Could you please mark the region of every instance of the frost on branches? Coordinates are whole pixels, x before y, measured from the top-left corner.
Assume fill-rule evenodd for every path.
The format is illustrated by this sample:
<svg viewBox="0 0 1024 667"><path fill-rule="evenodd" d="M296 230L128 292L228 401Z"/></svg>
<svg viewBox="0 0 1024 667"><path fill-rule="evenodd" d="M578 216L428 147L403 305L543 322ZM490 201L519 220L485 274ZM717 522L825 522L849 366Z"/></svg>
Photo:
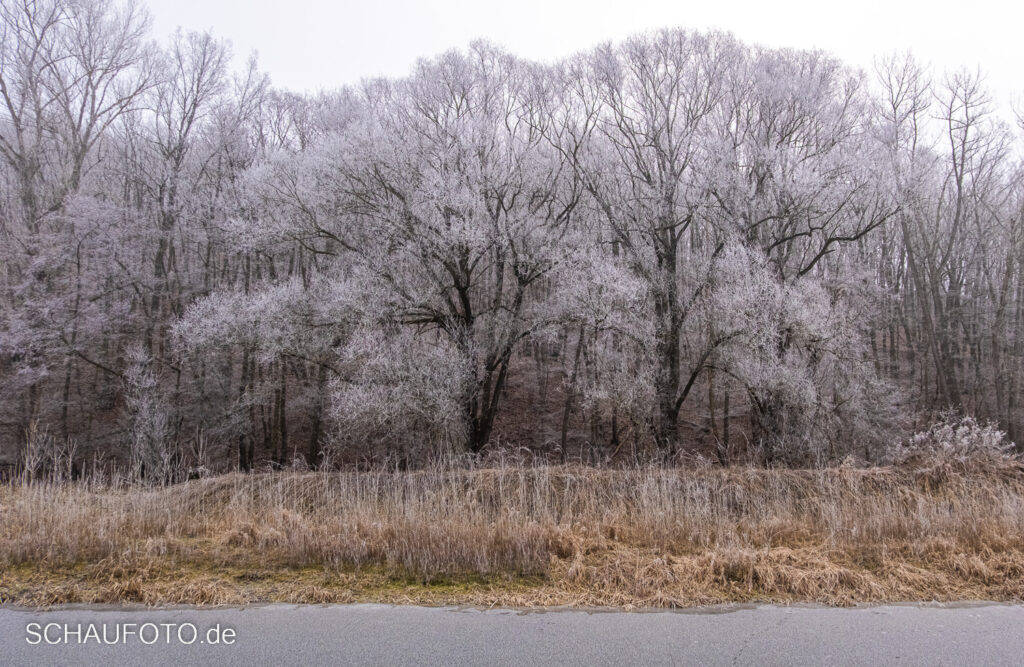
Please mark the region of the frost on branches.
<svg viewBox="0 0 1024 667"><path fill-rule="evenodd" d="M442 453L479 456L503 447L525 448L538 457L612 462L697 455L725 464L824 465L847 456L883 462L909 448L994 450L995 428L1020 443L1024 426L1024 195L1017 130L999 123L976 76L931 74L908 57L882 58L871 73L855 71L826 53L752 47L724 34L665 30L598 47L550 65L532 63L485 43L420 61L410 74L310 96L275 89L254 59L233 73L228 44L207 33L178 33L161 47L150 42L141 8L106 0L6 3L2 8L0 158L0 467L29 459L42 475L44 452L61 445L56 470L103 461L152 480L174 481L196 470L330 465L383 460L414 466ZM908 438L949 409L968 416Z"/></svg>

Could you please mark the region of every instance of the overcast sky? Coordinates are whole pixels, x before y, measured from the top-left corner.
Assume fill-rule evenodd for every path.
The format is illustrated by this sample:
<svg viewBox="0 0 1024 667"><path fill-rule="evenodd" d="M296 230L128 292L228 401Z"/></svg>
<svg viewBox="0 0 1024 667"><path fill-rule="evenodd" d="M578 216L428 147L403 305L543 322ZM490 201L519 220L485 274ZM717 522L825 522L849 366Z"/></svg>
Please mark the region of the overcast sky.
<svg viewBox="0 0 1024 667"><path fill-rule="evenodd" d="M860 67L870 67L874 56L908 49L937 67L981 67L1001 107L1024 92L1024 40L1021 3L1008 0L927 1L869 0L859 2L743 0L590 0L523 0L501 3L465 0L371 0L330 2L325 0L143 0L152 11L156 36L163 39L179 26L187 30L208 30L231 40L238 63L254 50L276 86L311 93L377 75L404 75L418 58L468 44L473 38L486 37L520 56L546 61L648 29L673 26L725 29L746 41L774 46L821 47Z"/></svg>

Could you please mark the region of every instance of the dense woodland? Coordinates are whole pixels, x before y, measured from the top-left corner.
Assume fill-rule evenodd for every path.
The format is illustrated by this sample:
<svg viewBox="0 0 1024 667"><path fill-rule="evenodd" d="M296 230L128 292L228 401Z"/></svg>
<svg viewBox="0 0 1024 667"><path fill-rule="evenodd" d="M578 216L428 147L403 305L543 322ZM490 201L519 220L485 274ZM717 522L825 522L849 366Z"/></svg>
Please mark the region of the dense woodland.
<svg viewBox="0 0 1024 667"><path fill-rule="evenodd" d="M1019 131L1001 121L978 73L929 71L908 55L881 58L870 72L851 69L825 52L771 49L743 43L728 34L667 30L601 46L550 65L525 61L487 42L420 61L406 79L377 79L308 97L275 88L254 60L235 72L228 43L210 34L180 33L167 43L154 44L143 7L104 0L3 0L0 22L0 464L12 465L42 441L72 470L115 464L163 480L187 470L389 462L412 466L439 453L472 455L508 449L549 458L609 462L697 455L725 464L820 465L846 458L883 462L893 446L950 410L995 423L1015 442L1024 442L1024 200Z"/></svg>

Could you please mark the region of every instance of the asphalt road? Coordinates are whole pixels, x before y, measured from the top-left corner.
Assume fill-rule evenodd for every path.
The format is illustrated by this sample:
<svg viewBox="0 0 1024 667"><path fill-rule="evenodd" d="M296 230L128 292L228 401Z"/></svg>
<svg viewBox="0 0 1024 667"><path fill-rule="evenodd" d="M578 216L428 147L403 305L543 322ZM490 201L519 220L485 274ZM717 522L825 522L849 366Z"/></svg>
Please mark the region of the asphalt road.
<svg viewBox="0 0 1024 667"><path fill-rule="evenodd" d="M489 611L367 605L335 606L270 605L261 607L208 609L131 609L70 607L44 612L0 608L0 663L7 665L65 664L88 665L144 664L149 665L213 664L226 666L359 664L390 665L672 664L843 665L1016 665L1024 662L1024 607L999 605L923 606L892 606L839 609L811 607L725 607L677 612Z"/></svg>

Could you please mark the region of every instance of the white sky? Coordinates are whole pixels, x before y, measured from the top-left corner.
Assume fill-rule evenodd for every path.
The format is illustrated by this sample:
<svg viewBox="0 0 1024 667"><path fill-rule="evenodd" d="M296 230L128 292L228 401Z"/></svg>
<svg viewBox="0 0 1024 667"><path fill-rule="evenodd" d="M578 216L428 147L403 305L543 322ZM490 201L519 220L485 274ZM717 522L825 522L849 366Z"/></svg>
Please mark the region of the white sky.
<svg viewBox="0 0 1024 667"><path fill-rule="evenodd" d="M237 63L257 50L261 68L269 73L275 85L297 91L315 92L378 75L400 76L408 72L416 59L468 44L473 38L486 37L520 56L547 61L646 29L673 26L726 29L745 41L777 46L825 48L855 66L870 67L874 56L910 49L918 58L939 68L982 67L999 108L1024 93L1024 4L1010 0L913 1L873 0L839 2L798 0L519 0L497 3L480 0L375 0L141 0L153 13L155 36L162 39L180 26L187 30L209 30L232 41Z"/></svg>

